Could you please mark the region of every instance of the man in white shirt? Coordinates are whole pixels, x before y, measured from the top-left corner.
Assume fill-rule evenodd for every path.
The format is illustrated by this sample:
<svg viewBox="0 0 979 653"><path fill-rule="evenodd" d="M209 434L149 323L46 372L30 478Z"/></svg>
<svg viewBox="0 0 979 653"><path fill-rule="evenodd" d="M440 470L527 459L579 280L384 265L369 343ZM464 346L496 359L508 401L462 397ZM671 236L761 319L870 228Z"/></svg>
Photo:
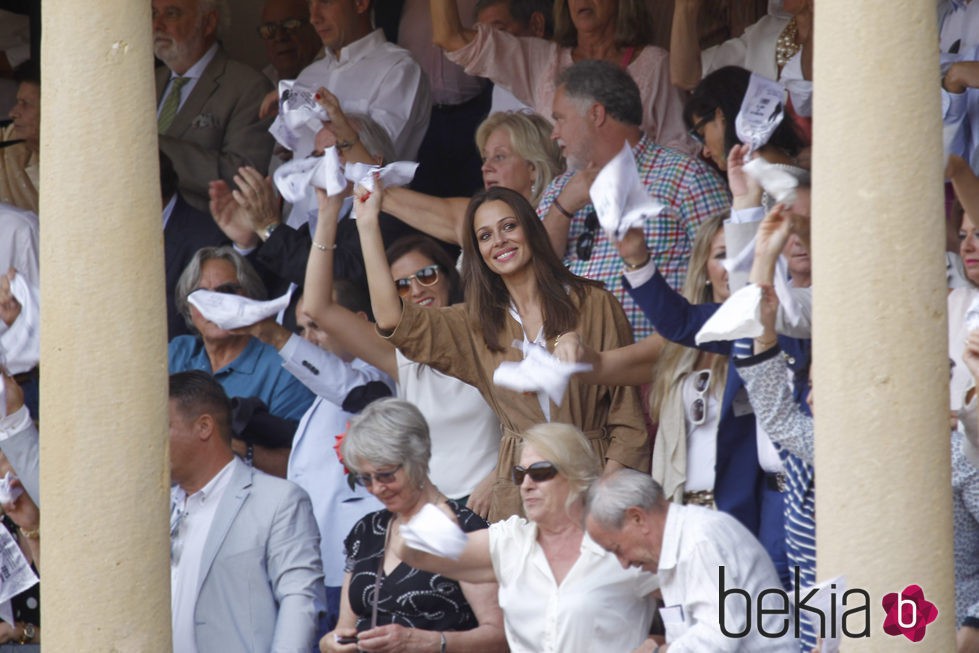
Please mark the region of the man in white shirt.
<svg viewBox="0 0 979 653"><path fill-rule="evenodd" d="M266 172L274 141L267 132L268 122L258 118L261 100L272 86L266 77L245 64L231 60L217 42L220 26L230 21L226 0L152 0L154 55L166 64L156 72L157 110L160 149L170 157L179 176L181 193L193 207L203 211L208 211L208 182L219 179L230 182L240 166L250 165Z"/></svg>
<svg viewBox="0 0 979 653"><path fill-rule="evenodd" d="M666 645L657 645L649 639L641 650L659 653L685 653L750 651L754 653L799 651L792 610L770 559L758 541L737 520L723 513L696 506L684 506L666 501L659 485L648 475L626 469L602 478L588 492L585 527L594 541L616 555L623 567L638 567L658 574L665 607L660 609L666 630ZM761 591L774 590L765 600L766 613L760 623L751 622Z"/></svg>
<svg viewBox="0 0 979 653"><path fill-rule="evenodd" d="M194 371L171 375L169 385L171 488L171 597L174 652L190 653L227 650L244 651L309 651L315 642L318 615L324 604L323 575L319 552L319 537L308 495L294 484L256 471L234 456L230 446L231 405L220 384L206 372Z"/></svg>
<svg viewBox="0 0 979 653"><path fill-rule="evenodd" d="M302 71L296 81L314 89L323 87L337 97L343 112L366 114L384 128L393 141L397 160L414 160L427 128L430 112L430 98L428 81L408 51L386 41L383 30L371 28L371 0L310 0L310 20L325 47L324 57L314 62ZM307 156L314 147L310 141L295 150L296 156Z"/></svg>

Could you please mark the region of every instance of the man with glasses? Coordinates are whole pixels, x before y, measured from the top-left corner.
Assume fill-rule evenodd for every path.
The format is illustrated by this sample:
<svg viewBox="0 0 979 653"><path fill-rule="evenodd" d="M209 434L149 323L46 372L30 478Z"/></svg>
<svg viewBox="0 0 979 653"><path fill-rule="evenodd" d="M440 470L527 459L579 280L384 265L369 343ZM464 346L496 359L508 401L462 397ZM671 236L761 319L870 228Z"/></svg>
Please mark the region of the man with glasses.
<svg viewBox="0 0 979 653"><path fill-rule="evenodd" d="M257 29L259 35L263 40L270 64L262 71L274 83L284 79L295 79L301 71L316 59L322 50L322 44L315 30L309 20L309 4L304 0L267 0L262 8L261 23Z"/></svg>
<svg viewBox="0 0 979 653"><path fill-rule="evenodd" d="M231 182L236 171L241 165L251 165L263 171L267 169L274 141L267 132L268 122L258 119L261 100L272 86L265 77L245 64L230 59L217 42L220 30L230 19L226 0L151 0L155 56L165 64L156 72L157 114L160 149L172 160L180 180L180 191L191 205L203 211L208 210L208 183L216 178Z"/></svg>
<svg viewBox="0 0 979 653"><path fill-rule="evenodd" d="M655 263L672 287L678 289L682 286L693 241L700 225L710 217L728 211L730 202L724 183L704 162L677 151L659 146L641 131L642 107L638 88L627 72L607 61L582 61L561 72L553 106L554 138L560 144L570 170L553 181L543 194L538 210L555 249L572 272L584 277L602 281L623 305L637 339L651 334L653 329L621 284L622 262L615 244L601 229L589 196L589 189L598 171L618 154L626 142L631 146L640 177L649 195L666 207L659 216L647 220L645 226L648 248Z"/></svg>
<svg viewBox="0 0 979 653"><path fill-rule="evenodd" d="M236 458L231 449L231 405L220 384L205 372L195 371L171 375L169 385L169 437L172 487L171 496L171 590L173 650L187 653L218 651L309 651L314 646L318 615L324 605L323 576L319 553L319 535L307 494L294 484L259 472Z"/></svg>

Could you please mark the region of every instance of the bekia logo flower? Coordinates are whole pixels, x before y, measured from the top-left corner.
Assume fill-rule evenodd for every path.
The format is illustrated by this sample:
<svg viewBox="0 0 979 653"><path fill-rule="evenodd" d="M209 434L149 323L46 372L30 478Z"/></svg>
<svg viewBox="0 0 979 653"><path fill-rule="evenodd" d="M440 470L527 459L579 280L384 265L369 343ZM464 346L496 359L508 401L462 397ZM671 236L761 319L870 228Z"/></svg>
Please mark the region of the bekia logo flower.
<svg viewBox="0 0 979 653"><path fill-rule="evenodd" d="M886 613L883 629L887 634L894 636L903 635L913 642L920 642L925 636L926 627L937 619L938 613L938 608L924 597L923 591L916 583L908 586L900 593L889 593L882 598L882 605Z"/></svg>

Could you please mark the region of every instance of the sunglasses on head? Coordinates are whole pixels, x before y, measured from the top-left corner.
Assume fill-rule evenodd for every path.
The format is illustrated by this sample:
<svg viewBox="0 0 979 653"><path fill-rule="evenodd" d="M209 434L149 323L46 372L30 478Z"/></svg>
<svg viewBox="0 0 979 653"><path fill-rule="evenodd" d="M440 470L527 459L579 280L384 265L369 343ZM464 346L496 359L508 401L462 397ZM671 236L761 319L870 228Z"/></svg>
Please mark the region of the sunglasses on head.
<svg viewBox="0 0 979 653"><path fill-rule="evenodd" d="M528 476L535 482L542 482L547 481L553 478L557 475L558 471L554 464L549 461L538 461L526 467L519 465L515 465L512 469L512 480L514 484L518 486L522 485L525 477Z"/></svg>
<svg viewBox="0 0 979 653"><path fill-rule="evenodd" d="M270 40L275 38L280 30L286 34L292 34L302 27L307 21L297 18L292 18L277 22L268 22L261 25L257 28L257 32L262 39Z"/></svg>
<svg viewBox="0 0 979 653"><path fill-rule="evenodd" d="M395 280L395 284L398 291L402 297L406 296L410 293L412 280L417 280L418 283L424 287L429 287L437 283L439 279L439 265L434 264L425 267L406 277L400 278Z"/></svg>
<svg viewBox="0 0 979 653"><path fill-rule="evenodd" d="M372 487L374 482L386 485L394 482L396 478L396 474L404 465L398 464L394 469L384 472L376 472L372 474L354 474L354 482L363 487L368 488Z"/></svg>

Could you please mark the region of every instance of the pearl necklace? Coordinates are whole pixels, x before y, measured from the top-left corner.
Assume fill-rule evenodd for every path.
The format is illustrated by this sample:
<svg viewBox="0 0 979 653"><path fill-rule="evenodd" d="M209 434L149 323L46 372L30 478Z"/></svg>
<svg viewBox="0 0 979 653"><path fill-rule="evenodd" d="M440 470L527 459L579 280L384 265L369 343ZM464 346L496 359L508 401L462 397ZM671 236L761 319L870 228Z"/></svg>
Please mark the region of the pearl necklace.
<svg viewBox="0 0 979 653"><path fill-rule="evenodd" d="M776 62L779 69L783 68L788 62L802 47L796 40L797 36L797 26L795 18L792 18L780 34L776 43Z"/></svg>

